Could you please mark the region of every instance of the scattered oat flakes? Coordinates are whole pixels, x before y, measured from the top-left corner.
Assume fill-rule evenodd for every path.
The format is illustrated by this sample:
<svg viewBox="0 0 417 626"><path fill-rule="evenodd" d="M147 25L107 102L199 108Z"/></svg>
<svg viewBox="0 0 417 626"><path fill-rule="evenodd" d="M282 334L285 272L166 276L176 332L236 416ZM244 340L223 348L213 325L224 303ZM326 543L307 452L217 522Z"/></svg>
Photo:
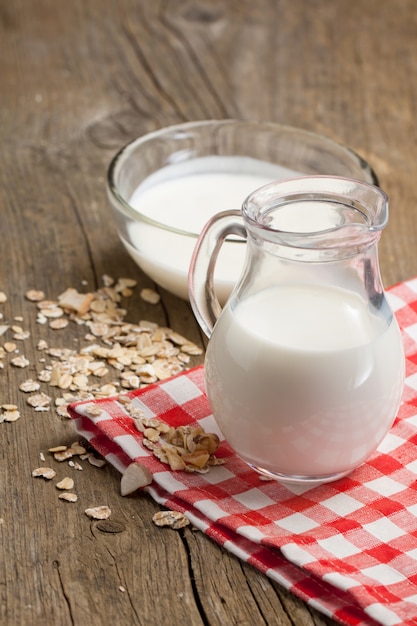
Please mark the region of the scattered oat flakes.
<svg viewBox="0 0 417 626"><path fill-rule="evenodd" d="M63 490L65 491L73 489L74 485L74 481L71 477L66 477L56 484L57 489Z"/></svg>
<svg viewBox="0 0 417 626"><path fill-rule="evenodd" d="M56 472L51 468L45 467L41 467L32 471L32 476L35 477L42 477L48 480L52 479L56 476Z"/></svg>
<svg viewBox="0 0 417 626"><path fill-rule="evenodd" d="M37 302L41 301L45 299L45 295L43 291L39 290L35 290L31 289L33 290L29 290L25 293L25 297L29 300L33 302Z"/></svg>
<svg viewBox="0 0 417 626"><path fill-rule="evenodd" d="M51 397L42 392L38 394L35 394L27 398L27 403L31 406L35 408L49 408L51 401Z"/></svg>
<svg viewBox="0 0 417 626"><path fill-rule="evenodd" d="M29 393L40 390L40 383L31 379L27 379L27 380L22 382L19 386L19 390L20 390L26 393Z"/></svg>
<svg viewBox="0 0 417 626"><path fill-rule="evenodd" d="M39 381L49 383L51 380L51 371L49 370L43 369L45 370L40 371L38 375L38 379Z"/></svg>
<svg viewBox="0 0 417 626"><path fill-rule="evenodd" d="M60 499L69 502L75 502L78 500L78 496L74 493L70 492L63 492L58 495L59 500Z"/></svg>
<svg viewBox="0 0 417 626"><path fill-rule="evenodd" d="M69 389L71 386L73 382L73 378L71 374L67 373L62 373L59 377L57 386L61 389Z"/></svg>
<svg viewBox="0 0 417 626"><path fill-rule="evenodd" d="M183 513L176 511L161 511L154 514L152 520L156 526L160 527L167 526L173 529L180 529L190 524L189 520Z"/></svg>
<svg viewBox="0 0 417 626"><path fill-rule="evenodd" d="M15 409L7 409L3 411L2 416L1 414L2 421L7 422L12 422L17 421L20 417L20 412L19 412L16 407Z"/></svg>
<svg viewBox="0 0 417 626"><path fill-rule="evenodd" d="M99 468L103 467L106 463L107 462L103 459L98 458L91 454L88 457L88 462L92 465Z"/></svg>
<svg viewBox="0 0 417 626"><path fill-rule="evenodd" d="M178 373L186 368L190 362L190 355L201 355L203 350L171 329L147 320L131 323L124 322L127 311L121 305L122 297L130 297L137 282L133 279L123 278L116 280L106 274L103 278L103 287L92 293L80 293L75 289L68 289L55 299L47 300L41 290L27 290L25 297L36 304L37 323L46 324L53 330L63 329L71 322L85 327L88 332L84 334L88 344L78 350L67 348L49 348L46 340L40 339L37 344L37 349L42 352L42 370L36 374L37 380L28 379L20 384L19 389L25 393L39 392L42 383L62 392L55 402L56 413L61 417L69 418L67 406L70 402L94 400L116 394L122 390L136 389ZM149 431L156 440L147 442L155 447L154 454L172 467L180 464L188 471L206 471L209 466L217 462L212 453L202 451L198 452L185 446L181 457L178 446L163 441L167 435L160 424L156 434ZM0 368L6 362L7 353L16 353L11 361L12 366L23 368L30 365L26 357L18 353L15 341L25 341L30 333L18 325L24 319L14 316L14 325L0 324L0 336L5 334L11 327L14 341L8 341L0 349ZM73 443L70 448L64 446L49 450L57 462L67 461L71 468L82 470L82 466L71 458L76 455L99 467L105 465L105 460L86 452L82 446ZM142 426L143 412L133 405L129 397L121 394L119 400L125 406L139 429L154 428L150 425ZM48 394L40 392L28 398L28 403L37 411L48 411L51 401ZM17 419L20 415L16 407L0 411L0 422ZM140 295L144 300L156 304L160 298L154 290L143 290ZM91 402L88 409L97 414L101 408ZM39 468L33 472L45 471L47 479L50 468ZM97 380L103 378L104 385L97 384ZM207 459L206 467L198 467ZM75 494L68 494L72 499Z"/></svg>
<svg viewBox="0 0 417 626"><path fill-rule="evenodd" d="M126 394L119 394L118 399L118 401L122 404L130 404L131 402L131 398Z"/></svg>
<svg viewBox="0 0 417 626"><path fill-rule="evenodd" d="M28 359L23 355L21 355L16 357L11 360L11 364L16 367L23 368L27 367L30 363Z"/></svg>
<svg viewBox="0 0 417 626"><path fill-rule="evenodd" d="M30 332L21 330L22 331L15 331L13 335L13 339L20 341L23 341L30 337Z"/></svg>
<svg viewBox="0 0 417 626"><path fill-rule="evenodd" d="M114 278L106 274L105 274L102 276L103 284L105 287L111 287L115 282Z"/></svg>
<svg viewBox="0 0 417 626"><path fill-rule="evenodd" d="M49 307L45 307L42 311L42 315L46 318L56 319L59 318L64 315L64 310L60 307L56 305Z"/></svg>
<svg viewBox="0 0 417 626"><path fill-rule="evenodd" d="M117 388L115 385L108 383L110 384L103 385L100 387L96 395L96 397L109 397L115 395L117 392Z"/></svg>
<svg viewBox="0 0 417 626"><path fill-rule="evenodd" d="M74 456L80 456L85 454L86 452L86 448L78 442L75 442L71 444L70 449L72 452Z"/></svg>
<svg viewBox="0 0 417 626"><path fill-rule="evenodd" d="M69 323L69 319L60 317L56 319L55 319L50 322L49 327L54 330L59 330L67 327Z"/></svg>
<svg viewBox="0 0 417 626"><path fill-rule="evenodd" d="M64 449L66 450L54 452L53 456L55 457L53 458L59 462L61 462L65 461L73 457L74 456L72 450L70 449Z"/></svg>
<svg viewBox="0 0 417 626"><path fill-rule="evenodd" d="M97 520L108 519L111 515L111 511L109 507L104 505L100 506L85 509L85 514L89 517L93 519L99 519Z"/></svg>
<svg viewBox="0 0 417 626"><path fill-rule="evenodd" d="M0 291L0 303L3 303L7 301L7 295L4 293L6 292Z"/></svg>
<svg viewBox="0 0 417 626"><path fill-rule="evenodd" d="M58 406L56 409L56 413L59 417L70 418L70 416L66 408L66 406Z"/></svg>
<svg viewBox="0 0 417 626"><path fill-rule="evenodd" d="M4 403L6 404L2 404L1 407L3 410L8 411L16 410L18 408L17 405L8 403Z"/></svg>
<svg viewBox="0 0 417 626"><path fill-rule="evenodd" d="M120 291L120 292L126 289L127 288L132 288L136 286L138 282L134 279L128 278L119 278L115 287L116 291Z"/></svg>
<svg viewBox="0 0 417 626"><path fill-rule="evenodd" d="M69 466L76 470L81 471L83 470L83 467L77 462L75 462L71 460L68 463Z"/></svg>
<svg viewBox="0 0 417 626"><path fill-rule="evenodd" d="M194 344L192 343L187 343L182 345L181 349L182 349L183 353L190 355L195 356L201 355L203 352L203 350Z"/></svg>
<svg viewBox="0 0 417 626"><path fill-rule="evenodd" d="M68 447L64 445L60 445L58 446L52 447L48 449L48 452L52 453L65 451L67 448Z"/></svg>
<svg viewBox="0 0 417 626"><path fill-rule="evenodd" d="M142 289L140 293L140 297L146 302L152 304L157 304L160 300L160 296L155 290L147 288L143 289Z"/></svg>
<svg viewBox="0 0 417 626"><path fill-rule="evenodd" d="M86 406L84 410L86 414L92 417L97 417L101 415L102 413L102 409L97 405L91 404Z"/></svg>

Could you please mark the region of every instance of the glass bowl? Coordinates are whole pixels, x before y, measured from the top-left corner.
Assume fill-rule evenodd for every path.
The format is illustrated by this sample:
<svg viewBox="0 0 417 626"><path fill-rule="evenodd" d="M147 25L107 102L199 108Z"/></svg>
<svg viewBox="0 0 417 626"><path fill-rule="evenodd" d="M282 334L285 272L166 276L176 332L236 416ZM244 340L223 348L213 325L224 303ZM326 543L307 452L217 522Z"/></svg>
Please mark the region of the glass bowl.
<svg viewBox="0 0 417 626"><path fill-rule="evenodd" d="M336 175L377 184L376 175L366 161L348 148L320 135L300 129L273 123L232 120L208 120L181 124L164 128L135 139L120 150L111 161L108 171L108 193L119 236L130 255L140 267L155 283L182 298L188 299L187 276L192 253L201 230L211 216L224 210L239 209L247 196L258 187L275 180L308 175ZM224 303L238 278L243 265L246 246L245 242L236 238L223 243L216 265L214 283L218 299Z"/></svg>

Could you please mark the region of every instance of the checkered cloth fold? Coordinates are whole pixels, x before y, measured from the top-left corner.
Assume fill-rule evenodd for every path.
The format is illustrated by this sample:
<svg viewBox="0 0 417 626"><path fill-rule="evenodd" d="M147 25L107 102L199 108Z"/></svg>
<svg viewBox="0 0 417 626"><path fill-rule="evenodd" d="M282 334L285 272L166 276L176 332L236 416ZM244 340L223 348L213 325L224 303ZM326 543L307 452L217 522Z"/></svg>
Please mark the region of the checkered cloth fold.
<svg viewBox="0 0 417 626"><path fill-rule="evenodd" d="M387 294L401 328L406 354L406 381L402 404L394 425L377 450L365 464L342 480L312 488L283 486L274 481L267 482L234 455L223 440L217 455L228 457L226 464L213 467L205 474L171 471L145 448L131 418L116 398L94 400L102 409L100 416L90 417L85 409L92 401L70 405L69 410L77 432L121 472L135 459L146 465L153 475L153 484L146 488L155 500L166 507L186 513L193 524L238 557L251 564L325 614L348 625L417 625L417 278L391 288ZM133 403L149 416L156 416L174 426L199 423L206 431L219 433L205 396L203 367L198 367L175 377L130 393Z"/></svg>

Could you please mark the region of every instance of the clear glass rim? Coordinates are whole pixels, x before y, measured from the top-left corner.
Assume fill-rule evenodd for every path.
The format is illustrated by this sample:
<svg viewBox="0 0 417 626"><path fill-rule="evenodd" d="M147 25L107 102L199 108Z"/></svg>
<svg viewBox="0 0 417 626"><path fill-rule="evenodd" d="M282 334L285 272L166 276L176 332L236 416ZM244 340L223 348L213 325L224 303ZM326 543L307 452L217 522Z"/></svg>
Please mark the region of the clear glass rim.
<svg viewBox="0 0 417 626"><path fill-rule="evenodd" d="M331 176L307 176L294 179L273 182L256 190L245 199L242 206L242 214L245 222L249 229L263 237L278 236L285 245L296 247L315 247L321 239L326 247L338 247L343 239L343 245L357 245L360 240L372 243L388 223L388 210L389 200L387 195L381 188L369 183L351 178ZM254 217L254 213L262 206L265 214L274 209L299 201L304 202L326 202L339 204L357 210L367 218L361 223L349 222L331 227L310 231L281 230L259 220Z"/></svg>
<svg viewBox="0 0 417 626"><path fill-rule="evenodd" d="M169 225L154 219L133 208L126 199L118 190L117 177L123 165L123 161L135 150L142 145L176 132L192 131L202 127L213 126L219 127L230 126L257 128L276 132L280 131L295 134L293 136L308 137L339 151L358 164L369 180L366 184L378 186L379 182L376 174L367 161L350 148L323 135L304 129L288 125L265 121L243 120L228 118L227 119L194 121L166 126L140 136L130 141L117 151L111 160L108 168L106 181L107 191L111 200L116 203L118 210L134 221L143 221L159 229L176 233L180 235L197 239L199 234ZM305 176L304 178L311 178L314 176ZM235 240L240 244L245 242ZM240 208L242 209L245 200Z"/></svg>

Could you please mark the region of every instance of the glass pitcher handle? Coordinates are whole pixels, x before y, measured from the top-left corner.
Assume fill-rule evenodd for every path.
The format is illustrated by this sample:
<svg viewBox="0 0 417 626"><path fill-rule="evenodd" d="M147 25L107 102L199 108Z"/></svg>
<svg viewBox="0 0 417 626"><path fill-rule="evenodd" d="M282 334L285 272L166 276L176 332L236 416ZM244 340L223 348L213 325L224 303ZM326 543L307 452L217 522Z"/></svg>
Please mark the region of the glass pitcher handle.
<svg viewBox="0 0 417 626"><path fill-rule="evenodd" d="M215 324L222 310L214 289L214 269L220 249L227 236L234 235L246 239L246 231L240 211L232 210L218 213L205 225L197 241L192 257L188 277L188 282L190 302L195 316L205 334L210 337Z"/></svg>

